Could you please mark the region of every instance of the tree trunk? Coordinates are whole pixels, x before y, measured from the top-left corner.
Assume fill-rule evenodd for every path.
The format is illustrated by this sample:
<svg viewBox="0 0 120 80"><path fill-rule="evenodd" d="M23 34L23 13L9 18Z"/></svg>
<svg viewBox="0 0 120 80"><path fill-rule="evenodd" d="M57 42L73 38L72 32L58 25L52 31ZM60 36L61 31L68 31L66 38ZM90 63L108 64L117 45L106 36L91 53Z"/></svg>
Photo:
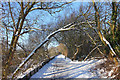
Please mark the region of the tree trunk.
<svg viewBox="0 0 120 80"><path fill-rule="evenodd" d="M94 1L93 3L95 10L95 17L96 21L95 19L96 23L96 24L98 31L99 36L102 42L106 47L110 49L109 55L110 53L113 59L112 59L115 63L117 67L118 63L118 62L116 54L110 44L105 38L106 37L103 37L101 32L100 29L100 18L97 6L96 5ZM107 45L108 45L108 46L107 47Z"/></svg>
<svg viewBox="0 0 120 80"><path fill-rule="evenodd" d="M112 2L112 19L111 17L112 23L112 27L111 32L113 40L113 44L115 44L115 33L116 29L115 31L116 27L116 23L117 13L117 9L116 2Z"/></svg>

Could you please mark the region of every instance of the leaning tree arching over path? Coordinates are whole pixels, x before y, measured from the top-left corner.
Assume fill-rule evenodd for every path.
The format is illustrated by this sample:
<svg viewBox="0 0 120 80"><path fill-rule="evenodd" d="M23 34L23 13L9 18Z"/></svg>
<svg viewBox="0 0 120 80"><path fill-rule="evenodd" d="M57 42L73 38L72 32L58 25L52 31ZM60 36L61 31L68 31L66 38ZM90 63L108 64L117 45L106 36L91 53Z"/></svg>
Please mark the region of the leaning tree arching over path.
<svg viewBox="0 0 120 80"><path fill-rule="evenodd" d="M57 30L48 35L46 39L33 50L29 55L28 57L27 55L27 57L18 67L14 72L12 76L13 79L14 77L20 68L33 56L39 48L40 48L48 41L56 34L59 32L62 32L71 30L75 29L74 26L76 25L74 21L73 23L71 23L65 26L64 27Z"/></svg>
<svg viewBox="0 0 120 80"><path fill-rule="evenodd" d="M31 24L27 17L27 15L28 17L30 13L35 11L36 10L46 11L50 13L51 15L51 13L60 12L64 6L74 1L60 3L48 2L36 2L36 0L33 2L22 2L24 1L20 2L3 2L2 5L2 24L3 22L2 27L7 30L5 31L7 32L9 31L12 35L12 37L9 45L9 49L7 50L8 52L4 55L6 55L5 62L2 64L4 64L3 77L6 78L9 73L9 66L11 66L12 61L14 54L15 53L17 44L19 44L18 42L21 36L26 33L33 31L34 27L32 29L31 25L32 27L35 22L33 21L30 22L32 22ZM29 22L28 24L26 23Z"/></svg>

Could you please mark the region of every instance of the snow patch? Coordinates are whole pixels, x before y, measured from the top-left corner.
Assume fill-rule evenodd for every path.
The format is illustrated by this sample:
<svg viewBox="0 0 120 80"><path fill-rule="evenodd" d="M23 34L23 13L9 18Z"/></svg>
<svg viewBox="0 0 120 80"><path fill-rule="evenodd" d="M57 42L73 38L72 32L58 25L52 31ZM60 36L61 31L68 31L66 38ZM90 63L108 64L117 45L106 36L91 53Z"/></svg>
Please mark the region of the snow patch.
<svg viewBox="0 0 120 80"><path fill-rule="evenodd" d="M94 73L91 72L91 68L105 61L103 60L105 59L97 60L97 59L86 61L79 61L81 62L77 61L72 61L71 59L67 58L65 58L65 56L61 54L61 55L56 56L55 58L41 68L38 72L34 74L31 78L98 78L98 76Z"/></svg>
<svg viewBox="0 0 120 80"><path fill-rule="evenodd" d="M61 54L61 55L56 56L55 58L63 58L64 60L65 56Z"/></svg>

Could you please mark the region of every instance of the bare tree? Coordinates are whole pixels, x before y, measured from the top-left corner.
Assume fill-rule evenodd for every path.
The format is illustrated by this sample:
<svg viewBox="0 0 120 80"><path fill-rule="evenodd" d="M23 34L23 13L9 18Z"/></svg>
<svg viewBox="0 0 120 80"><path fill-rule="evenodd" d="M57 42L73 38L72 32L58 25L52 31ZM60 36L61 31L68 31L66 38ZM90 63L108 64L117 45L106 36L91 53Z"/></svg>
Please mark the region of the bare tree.
<svg viewBox="0 0 120 80"><path fill-rule="evenodd" d="M25 25L24 27L25 22L27 19L26 17L33 11L38 10L42 10L47 11L51 14L52 12L55 12L61 9L61 7L63 7L67 4L72 3L70 2L58 3L52 2L54 3L48 2L14 2L16 3L8 2L4 2L6 3L2 3L3 17L4 18L3 23L3 27L9 27L9 28L12 32L13 36L12 34L12 37L9 50L7 56L5 66L5 71L3 73L4 77L7 78L8 72L9 70L8 69L10 65L10 63L14 55L15 49L16 51L16 46L21 35L22 35L31 31L34 31L32 30L25 29ZM7 15L9 14L10 19L9 19L10 21L6 23ZM29 28L28 25L27 27ZM53 10L54 8L54 11Z"/></svg>
<svg viewBox="0 0 120 80"><path fill-rule="evenodd" d="M110 53L113 58L113 61L115 61L115 64L118 65L118 61L117 56L110 44L105 38L102 34L101 32L100 25L100 17L97 6L96 5L94 1L93 4L93 5L95 9L95 15L96 13L95 17L96 21L96 25L98 29L98 33L101 40L106 47L107 47L107 44L109 49L110 49Z"/></svg>
<svg viewBox="0 0 120 80"><path fill-rule="evenodd" d="M21 67L35 54L33 53L36 53L39 48L40 48L47 42L56 34L60 32L69 31L69 30L73 30L75 25L76 25L75 22L73 22L65 26L64 27L57 30L48 35L45 40L36 47L27 57L18 67L14 72L12 76L13 79L14 77Z"/></svg>

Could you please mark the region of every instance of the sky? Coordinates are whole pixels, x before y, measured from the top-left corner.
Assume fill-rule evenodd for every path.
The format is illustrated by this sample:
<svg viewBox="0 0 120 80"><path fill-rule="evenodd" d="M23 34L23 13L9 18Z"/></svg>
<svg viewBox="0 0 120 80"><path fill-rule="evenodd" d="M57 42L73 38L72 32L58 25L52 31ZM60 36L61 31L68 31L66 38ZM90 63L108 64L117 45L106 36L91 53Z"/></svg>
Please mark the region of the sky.
<svg viewBox="0 0 120 80"><path fill-rule="evenodd" d="M70 6L67 6L61 11L51 15L51 14L46 11L42 10L37 10L30 12L26 18L28 18L32 20L32 19L36 19L37 16L38 20L37 22L41 25L46 25L52 22L53 23L53 27L55 22L56 23L58 21L58 17L63 17L66 11L68 16L69 15L73 12L72 11L73 10L77 11L78 10L80 5L83 4L87 5L87 2L82 3L84 2L72 2ZM26 41L28 38L28 34L24 34L23 37L24 37L24 41L23 39L19 39L19 43L22 42L22 43L26 43ZM52 42L49 47L52 46L57 46L58 44L57 43L52 41ZM12 34L10 34L11 36L9 39L11 42ZM18 5L15 5L12 7L17 6L18 8ZM71 11L70 9L71 7L72 9ZM35 27L37 27L36 25Z"/></svg>
<svg viewBox="0 0 120 80"><path fill-rule="evenodd" d="M59 15L60 17L64 17L65 12L68 11L67 15L70 15L72 12L73 11L69 9L70 7L74 10L76 11L79 10L80 5L84 2L81 2L74 2L70 5L72 6L67 7L61 11L56 13L57 14L52 14L51 16L48 12L44 12L46 13L42 18L43 22L44 20L43 24L48 24L52 22L52 23L56 23L58 19ZM49 48L53 46L54 47L58 46L59 43L56 41L50 41L52 42L48 45L48 49ZM83 3L86 5L88 3L86 2Z"/></svg>
<svg viewBox="0 0 120 80"><path fill-rule="evenodd" d="M61 11L51 15L51 14L46 11L40 10L36 10L28 14L27 18L30 18L35 19L35 17L38 17L38 21L39 19L38 23L41 25L46 25L50 23L53 23L53 27L55 22L56 23L58 21L58 17L63 17L66 11L68 12L67 15L70 15L72 12L72 10L68 9L71 7L74 11L75 9L75 11L79 9L79 7L82 2L74 2L68 7L66 7ZM52 46L56 47L57 45L58 47L58 43L59 42L51 41L50 45L47 47L50 48ZM26 39L28 38L28 34L26 34L24 35ZM23 40L19 40L19 42L23 42ZM84 2L84 4L87 4L87 2Z"/></svg>
<svg viewBox="0 0 120 80"><path fill-rule="evenodd" d="M38 19L38 23L41 25L46 25L52 22L54 26L54 22L55 24L58 20L58 17L63 17L66 11L68 12L67 15L70 15L72 11L68 9L70 8L70 7L74 9L74 10L78 10L79 7L81 3L79 2L75 2L71 3L72 4L68 7L66 7L61 11L51 15L51 14L46 11L42 10L37 10L33 11L28 14L27 18L34 19L37 17ZM22 35L24 36L24 41L23 39L19 39L19 42L26 43L27 37L28 39L28 34L24 34L26 35ZM51 45L55 45L53 46L58 45L52 41ZM9 35L11 35L9 39L11 42L12 36L12 34ZM18 7L20 6L13 3L14 4L13 7L15 6ZM36 25L35 27L37 27Z"/></svg>
<svg viewBox="0 0 120 80"><path fill-rule="evenodd" d="M33 15L40 15L40 20L39 21L43 23L41 24L47 24L51 22L56 22L57 18L60 16L64 16L64 14L67 10L68 12L68 14L69 16L72 11L69 10L69 7L71 7L76 10L78 10L80 5L82 2L73 2L70 6L64 7L66 8L59 12L54 13L56 14L51 14L46 11L40 10L36 10L28 14L30 15L27 17L36 17ZM87 2L84 2L84 4L87 4Z"/></svg>

